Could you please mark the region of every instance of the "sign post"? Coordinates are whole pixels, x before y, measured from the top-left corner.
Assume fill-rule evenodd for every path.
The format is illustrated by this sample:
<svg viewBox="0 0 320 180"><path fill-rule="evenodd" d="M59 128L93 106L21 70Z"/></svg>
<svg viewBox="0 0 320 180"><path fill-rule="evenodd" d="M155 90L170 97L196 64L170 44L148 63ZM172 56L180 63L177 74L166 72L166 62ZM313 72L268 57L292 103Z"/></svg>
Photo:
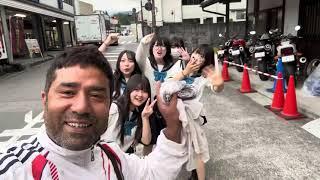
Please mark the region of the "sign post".
<svg viewBox="0 0 320 180"><path fill-rule="evenodd" d="M40 53L40 54L43 59L43 53L42 55L41 49L37 40L38 39L25 39L26 44L29 52L30 57L33 58L33 54L37 54Z"/></svg>

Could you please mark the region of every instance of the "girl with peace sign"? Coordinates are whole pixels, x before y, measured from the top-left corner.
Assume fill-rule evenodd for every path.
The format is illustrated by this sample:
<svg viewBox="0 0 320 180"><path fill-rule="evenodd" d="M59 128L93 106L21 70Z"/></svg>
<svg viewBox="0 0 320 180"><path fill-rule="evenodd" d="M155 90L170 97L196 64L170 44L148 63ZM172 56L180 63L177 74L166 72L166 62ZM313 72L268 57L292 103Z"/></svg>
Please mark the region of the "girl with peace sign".
<svg viewBox="0 0 320 180"><path fill-rule="evenodd" d="M111 104L108 121L108 127L106 132L102 135L101 139L108 141L114 141L119 144L119 145L124 152L132 153L135 152L135 147L139 142L145 145L149 145L151 140L151 132L150 128L149 119L153 113L153 107L157 100L151 101L150 98L151 93L150 84L148 80L144 75L136 74L131 76L127 83L127 87L122 96L121 96L115 101Z"/></svg>

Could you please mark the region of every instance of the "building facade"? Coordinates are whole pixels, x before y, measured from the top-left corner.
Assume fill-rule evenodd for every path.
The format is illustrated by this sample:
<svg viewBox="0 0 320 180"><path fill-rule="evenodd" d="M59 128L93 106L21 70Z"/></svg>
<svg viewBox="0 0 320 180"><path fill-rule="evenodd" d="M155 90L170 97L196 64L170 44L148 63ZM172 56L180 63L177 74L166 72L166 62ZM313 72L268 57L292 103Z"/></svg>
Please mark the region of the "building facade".
<svg viewBox="0 0 320 180"><path fill-rule="evenodd" d="M75 14L78 15L88 15L92 14L94 10L93 9L93 5L89 3L77 0L75 0Z"/></svg>
<svg viewBox="0 0 320 180"><path fill-rule="evenodd" d="M174 1L170 0L155 0L156 18L156 25L161 26L165 23L176 23L191 22L200 24L217 23L221 23L225 22L225 17L220 15L204 12L199 4L205 0L178 0ZM230 20L234 22L242 21L246 21L246 0L242 0L241 2L235 3L231 3L230 8ZM225 14L225 10L226 8L224 4L215 4L205 9L207 10ZM147 11L143 8L142 10L144 19L150 26L152 23L152 19L151 12ZM148 0L142 0L143 6Z"/></svg>
<svg viewBox="0 0 320 180"><path fill-rule="evenodd" d="M298 50L304 54L308 58L307 62L310 64L319 65L320 61L320 54L318 50L320 47L320 18L319 14L320 10L320 0L267 0L269 1L261 0L248 0L248 31L255 30L257 34L261 34L267 32L271 29L275 29L278 28L282 33L286 35L290 33L294 35L299 35L299 40L297 46ZM301 25L301 30L297 32L293 28L298 25Z"/></svg>
<svg viewBox="0 0 320 180"><path fill-rule="evenodd" d="M74 16L75 12L74 7L74 0L0 0L0 12L1 16L0 21L0 35L4 38L0 38L1 46L5 45L6 55L9 62L14 62L13 58L27 57L29 55L25 39L37 39L39 45L42 51L55 50L62 50L67 47L75 46L74 35Z"/></svg>

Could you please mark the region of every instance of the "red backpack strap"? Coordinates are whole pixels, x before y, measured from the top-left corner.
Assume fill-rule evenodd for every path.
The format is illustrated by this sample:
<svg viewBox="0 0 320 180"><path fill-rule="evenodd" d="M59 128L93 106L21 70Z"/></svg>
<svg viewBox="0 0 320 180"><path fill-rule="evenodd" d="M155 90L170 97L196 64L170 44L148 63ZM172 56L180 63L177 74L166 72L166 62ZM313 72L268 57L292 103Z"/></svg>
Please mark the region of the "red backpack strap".
<svg viewBox="0 0 320 180"><path fill-rule="evenodd" d="M32 162L32 173L34 180L41 180L42 174L43 171L48 161L45 157L48 153L49 152L47 152L44 157L42 154L40 154L37 156L36 157Z"/></svg>
<svg viewBox="0 0 320 180"><path fill-rule="evenodd" d="M98 144L99 147L105 152L107 156L110 160L112 164L118 180L124 180L124 177L122 171L122 167L120 159L116 153L106 144ZM120 170L119 168L120 166Z"/></svg>

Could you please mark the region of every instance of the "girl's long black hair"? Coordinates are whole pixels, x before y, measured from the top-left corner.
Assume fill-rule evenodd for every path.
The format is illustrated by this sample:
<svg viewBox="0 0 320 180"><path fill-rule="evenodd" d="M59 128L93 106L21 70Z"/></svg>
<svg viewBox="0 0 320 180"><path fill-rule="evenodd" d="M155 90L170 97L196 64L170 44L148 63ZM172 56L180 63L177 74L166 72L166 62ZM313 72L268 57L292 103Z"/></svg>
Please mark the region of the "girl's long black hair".
<svg viewBox="0 0 320 180"><path fill-rule="evenodd" d="M130 111L130 102L131 104L130 96L131 92L135 90L142 90L148 93L148 96L150 99L151 95L151 89L149 81L144 75L138 74L134 74L136 75L131 76L127 83L127 87L123 94L115 101L115 103L118 107L119 111L119 117L118 122L120 122L120 134L119 134L122 145L124 141L124 125L126 120L128 120ZM146 103L146 102L141 105L141 106L137 107L138 111L137 124L137 129L135 135L135 139L140 142L142 135L142 121L141 114L143 110Z"/></svg>
<svg viewBox="0 0 320 180"><path fill-rule="evenodd" d="M164 61L164 65L163 69L165 70L170 69L174 62L173 58L171 54L171 44L168 38L157 36L155 36L152 40L150 44L149 51L149 59L151 63L151 64L154 68L156 65L156 61L153 54L153 47L155 44L163 46L165 46L166 50L166 53L163 59Z"/></svg>
<svg viewBox="0 0 320 180"><path fill-rule="evenodd" d="M120 70L120 62L123 55L126 54L129 60L130 58L134 63L134 69L131 75L131 76L135 74L142 74L141 69L140 71L139 65L138 65L135 57L135 53L133 51L125 50L119 54L116 65L116 68L114 72L114 90L113 99L117 99L120 96L121 92L121 82L125 79L121 71Z"/></svg>

